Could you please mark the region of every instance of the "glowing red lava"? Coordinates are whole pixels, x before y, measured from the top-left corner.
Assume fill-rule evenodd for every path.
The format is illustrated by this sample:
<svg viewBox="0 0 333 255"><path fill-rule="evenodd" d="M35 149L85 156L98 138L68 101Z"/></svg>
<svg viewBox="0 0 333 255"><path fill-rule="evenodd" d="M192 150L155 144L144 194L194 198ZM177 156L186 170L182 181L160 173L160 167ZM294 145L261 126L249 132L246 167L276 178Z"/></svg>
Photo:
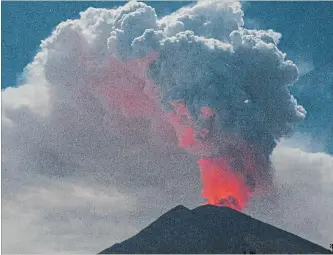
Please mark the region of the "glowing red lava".
<svg viewBox="0 0 333 255"><path fill-rule="evenodd" d="M252 194L253 187L248 182L249 175L252 177L255 170L255 163L252 152L245 142L238 138L234 137L232 139L239 152L235 160L242 161L243 165L237 169L231 165L234 155L230 152L226 152L221 155L209 157L202 157L198 162L201 172L201 177L203 185L202 196L207 199L207 203L219 206L226 206L237 210L241 210L247 205L248 201ZM201 139L208 136L211 131L206 128L201 128L195 132L193 122L190 114L183 101L179 100L171 103L174 107L174 112L169 115L169 120L175 129L177 134L179 147L192 151L201 152L204 150L209 151L209 149L214 147L214 136L209 139ZM208 120L216 114L213 109L206 106L200 109L201 116L204 120Z"/></svg>
<svg viewBox="0 0 333 255"><path fill-rule="evenodd" d="M236 172L231 167L227 159L220 157L215 158L201 158L198 162L201 172L201 177L203 185L202 196L207 199L207 203L218 206L226 206L232 208L236 210L242 210L246 206L249 199L251 195L251 190L246 183L243 175Z"/></svg>

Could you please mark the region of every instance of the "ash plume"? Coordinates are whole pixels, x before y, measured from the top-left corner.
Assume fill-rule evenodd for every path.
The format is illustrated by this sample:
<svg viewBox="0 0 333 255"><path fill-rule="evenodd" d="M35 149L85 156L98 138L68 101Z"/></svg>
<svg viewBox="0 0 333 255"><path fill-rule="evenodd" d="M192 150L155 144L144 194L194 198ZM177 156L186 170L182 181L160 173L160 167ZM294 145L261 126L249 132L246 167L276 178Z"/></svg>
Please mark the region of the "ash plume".
<svg viewBox="0 0 333 255"><path fill-rule="evenodd" d="M60 23L49 37L41 42L40 50L24 72L25 82L17 87L7 88L2 91L2 115L3 149L2 153L3 179L3 195L9 201L15 201L12 194L17 194L18 200L28 187L43 185L47 188L46 180L62 179L78 181L83 188L93 183L107 191L110 186L120 193L139 200L136 205L146 206L160 214L160 202L166 208L178 203L198 204L200 195L200 174L203 184L202 194L208 203L229 206L238 210L245 208L255 191L264 193L274 184L269 158L279 138L291 133L294 126L304 118L305 111L290 94L288 87L298 78L297 68L277 47L281 35L273 31L249 30L243 27L242 13L240 2L204 1L183 8L163 18L158 18L154 9L146 4L132 1L116 9L100 9L90 8L80 14L80 18ZM59 190L61 186L55 185L54 190Z"/></svg>
<svg viewBox="0 0 333 255"><path fill-rule="evenodd" d="M291 134L295 125L303 120L306 113L303 107L299 106L289 90L289 86L297 80L298 74L297 67L277 47L281 35L271 30L266 31L250 30L243 27L243 13L238 2L229 3L218 1L202 1L191 7L186 7L158 21L151 8L141 3L131 3L124 7L123 16L114 22L115 29L108 39L108 51L120 60L130 63L133 59L144 58L150 54L156 55L146 70L147 76L140 76L151 87L156 87L156 92L151 98L156 102L162 104L168 122L174 127L179 146L196 155L204 157L199 163L202 171L202 178L207 179L205 167L216 170L204 185L204 191L215 186L213 193L207 196L208 201L217 204L229 197L235 199L237 191L226 191L216 192L229 181L235 186L243 187L243 204L235 208L242 208L256 187L271 185L271 179L269 157L281 137ZM208 164L201 164L206 160L213 161ZM215 183L215 178L221 179L221 183Z"/></svg>

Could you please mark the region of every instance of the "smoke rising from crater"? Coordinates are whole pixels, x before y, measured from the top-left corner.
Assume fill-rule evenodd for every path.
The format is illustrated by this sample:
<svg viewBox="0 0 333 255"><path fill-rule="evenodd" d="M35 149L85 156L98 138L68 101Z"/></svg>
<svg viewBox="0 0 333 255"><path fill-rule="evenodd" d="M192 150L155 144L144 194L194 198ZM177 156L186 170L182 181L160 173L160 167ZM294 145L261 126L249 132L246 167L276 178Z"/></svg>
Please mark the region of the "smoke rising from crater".
<svg viewBox="0 0 333 255"><path fill-rule="evenodd" d="M123 61L127 62L146 57L149 53L156 56L147 69L146 76L141 76L151 88L157 87L152 99L163 105L163 111L167 113L168 122L174 127L180 146L192 153L212 159L224 157L227 165L233 161L243 166L229 166L235 171L243 172L243 177L234 178L235 180L246 179L238 182L240 187L250 183L249 187L252 191L255 185L269 178L269 158L279 138L292 133L295 124L303 120L306 112L290 94L288 86L294 83L298 76L297 68L277 47L281 35L270 30L266 31L248 30L243 28L242 11L238 2L228 3L217 1L203 1L190 8L186 7L158 21L153 10L144 4L128 4L122 12L123 16L115 21L116 28L108 39L108 51ZM226 195L221 195L213 199L216 203ZM221 185L208 181L208 186ZM232 192L225 190L226 194L233 196ZM201 169L204 177L207 170ZM219 178L217 172L214 178ZM219 168L224 169L223 163Z"/></svg>

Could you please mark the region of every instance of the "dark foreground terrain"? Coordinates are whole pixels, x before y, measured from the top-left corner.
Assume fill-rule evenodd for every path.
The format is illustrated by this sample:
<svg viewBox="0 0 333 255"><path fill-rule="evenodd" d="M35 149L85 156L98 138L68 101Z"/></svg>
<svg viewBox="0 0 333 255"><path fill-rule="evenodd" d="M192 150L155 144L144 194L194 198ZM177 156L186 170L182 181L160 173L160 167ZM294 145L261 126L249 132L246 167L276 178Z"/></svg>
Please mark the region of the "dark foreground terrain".
<svg viewBox="0 0 333 255"><path fill-rule="evenodd" d="M163 215L136 235L120 243L118 243L100 252L100 254L159 253L170 253L174 254L181 253L235 253L239 254L246 253L297 253L310 254L317 253L329 255L330 251L322 247L297 236L250 217L244 214L226 207L218 207L206 205L190 210L183 206L178 206Z"/></svg>

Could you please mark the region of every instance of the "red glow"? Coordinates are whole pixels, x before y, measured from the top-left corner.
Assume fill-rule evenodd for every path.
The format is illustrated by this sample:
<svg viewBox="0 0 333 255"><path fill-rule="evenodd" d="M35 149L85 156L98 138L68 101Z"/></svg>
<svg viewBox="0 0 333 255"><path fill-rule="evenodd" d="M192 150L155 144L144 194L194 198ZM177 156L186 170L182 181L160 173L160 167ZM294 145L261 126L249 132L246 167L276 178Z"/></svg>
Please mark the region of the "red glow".
<svg viewBox="0 0 333 255"><path fill-rule="evenodd" d="M203 119L208 119L215 115L214 111L210 108L206 106L203 107L202 106L200 110L201 114L201 115Z"/></svg>
<svg viewBox="0 0 333 255"><path fill-rule="evenodd" d="M160 111L160 108L153 99L148 96L144 91L144 89L151 81L146 78L143 69L147 69L150 62L154 60L151 55L141 61L133 60L126 62L122 62L112 57L110 58L109 63L108 73L104 74L103 81L107 80L111 84L105 84L100 87L102 94L108 98L108 102L112 107L117 108L121 111L123 115L130 117L149 117L157 111Z"/></svg>
<svg viewBox="0 0 333 255"><path fill-rule="evenodd" d="M201 158L198 162L201 172L201 177L203 184L203 188L202 193L203 197L207 199L207 203L218 206L226 206L232 208L236 210L242 210L246 206L249 199L252 193L250 189L246 184L244 178L241 174L236 173L231 167L227 160L221 157L216 158Z"/></svg>
<svg viewBox="0 0 333 255"><path fill-rule="evenodd" d="M170 102L170 103L174 108L174 112L169 113L167 117L169 121L173 126L176 132L178 139L178 144L180 148L184 148L185 149L196 145L197 143L195 136L194 128L192 126L192 121L190 115L187 108L186 107L183 102L179 101Z"/></svg>
<svg viewBox="0 0 333 255"><path fill-rule="evenodd" d="M159 104L156 100L157 96L156 87L152 81L144 75L150 63L157 57L153 54L144 59L138 59L125 62L121 62L115 58L110 58L109 65L104 73L98 73L93 81L100 93L107 98L107 103L112 107L113 111L120 114L113 118L116 128L125 134L143 138L145 133L156 129L156 133L165 139L173 140L175 134L177 136L178 146L198 155L216 155L218 156L202 157L198 162L201 173L201 177L203 185L202 196L207 199L207 203L219 206L226 206L237 210L241 210L247 205L248 201L252 194L252 187L248 184L245 176L255 174L256 168L252 150L248 148L247 144L235 135L231 133L228 137L230 143L237 147L237 150L240 150L242 155L238 155L237 160L241 158L244 163L242 169L235 169L232 163L233 157L230 153L224 151L223 155L219 151L219 146L224 142L220 138L214 137L213 124L215 114L215 110L207 106L200 108L200 118L204 122L202 126L195 125L194 121L184 100L180 100L169 102L174 109L166 113L161 108ZM142 129L138 130L138 125L132 125L133 121L136 121ZM138 118L142 120L139 124ZM104 81L108 81L107 85ZM150 130L148 125L151 125Z"/></svg>
<svg viewBox="0 0 333 255"><path fill-rule="evenodd" d="M237 210L241 210L247 205L248 201L252 194L253 187L246 183L245 175L251 175L252 177L255 170L255 163L252 152L245 142L234 136L233 141L238 150L241 155L237 155L237 160L243 160L243 167L240 169L234 169L231 164L232 156L227 153L222 156L206 157L202 157L198 162L201 172L201 177L203 185L202 196L206 199L208 204L219 206L226 206ZM169 120L175 129L177 134L179 147L192 151L195 149L207 152L210 148L214 147L213 144L217 139L212 138L207 140L196 139L206 137L210 131L208 128L202 128L196 132L193 127L193 122L189 112L182 100L169 103L174 106L174 111L169 114ZM202 118L208 121L215 114L213 109L206 106L201 108L200 114Z"/></svg>

